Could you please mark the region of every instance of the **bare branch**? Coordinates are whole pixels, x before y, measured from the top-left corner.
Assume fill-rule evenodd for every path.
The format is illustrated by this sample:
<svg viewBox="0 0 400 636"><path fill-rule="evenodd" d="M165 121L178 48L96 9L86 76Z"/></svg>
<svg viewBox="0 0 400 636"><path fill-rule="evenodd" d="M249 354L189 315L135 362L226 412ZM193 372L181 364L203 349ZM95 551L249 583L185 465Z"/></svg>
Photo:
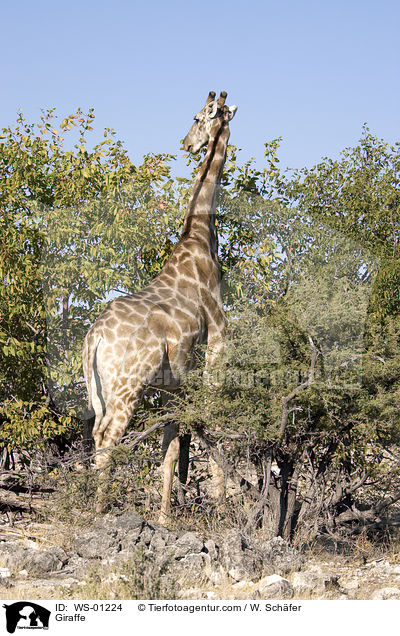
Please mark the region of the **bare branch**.
<svg viewBox="0 0 400 636"><path fill-rule="evenodd" d="M293 398L300 392L307 388L314 382L315 372L315 367L317 359L320 354L320 352L316 346L311 336L308 336L311 350L311 359L308 377L306 381L297 386L289 395L282 397L282 409L281 428L280 433L282 438L285 432L289 415L295 409L289 409L288 405Z"/></svg>
<svg viewBox="0 0 400 636"><path fill-rule="evenodd" d="M376 510L377 514L379 514L386 508L400 500L400 490L399 490L391 496L384 499L377 504L374 508Z"/></svg>
<svg viewBox="0 0 400 636"><path fill-rule="evenodd" d="M263 487L261 492L259 496L259 501L255 505L253 509L248 516L248 520L244 529L244 533L248 532L251 528L256 522L263 511L266 504L267 504L269 497L269 490L271 474L272 457L269 452L268 457L266 462L264 457L262 462L263 470Z"/></svg>
<svg viewBox="0 0 400 636"><path fill-rule="evenodd" d="M246 491L259 498L260 494L257 488L238 473L232 465L232 464L228 462L224 455L214 446L213 447L205 435L203 429L199 427L196 427L196 432L208 452L214 460L222 469L228 477L238 485L241 489Z"/></svg>
<svg viewBox="0 0 400 636"><path fill-rule="evenodd" d="M154 424L146 430L135 434L136 435L129 436L129 441L130 445L135 445L139 442L142 441L152 435L156 431L165 425L164 421L161 421ZM163 420L169 418L163 417ZM171 417L168 419L172 419Z"/></svg>
<svg viewBox="0 0 400 636"><path fill-rule="evenodd" d="M349 359L343 362L339 365L339 368L346 368L359 359L365 358L365 354L356 354L356 355ZM367 354L367 357L374 360L377 360L383 364L386 364L386 361L380 356L371 354Z"/></svg>
<svg viewBox="0 0 400 636"><path fill-rule="evenodd" d="M235 440L236 439L240 439L244 438L244 435L240 433L234 433L223 431L214 431L212 436L221 439L231 439Z"/></svg>
<svg viewBox="0 0 400 636"><path fill-rule="evenodd" d="M364 485L368 477L367 473L364 469L361 475L357 478L350 482L347 486L343 484L338 485L336 495L331 498L330 505L333 506L337 505L344 497L353 493L357 490Z"/></svg>

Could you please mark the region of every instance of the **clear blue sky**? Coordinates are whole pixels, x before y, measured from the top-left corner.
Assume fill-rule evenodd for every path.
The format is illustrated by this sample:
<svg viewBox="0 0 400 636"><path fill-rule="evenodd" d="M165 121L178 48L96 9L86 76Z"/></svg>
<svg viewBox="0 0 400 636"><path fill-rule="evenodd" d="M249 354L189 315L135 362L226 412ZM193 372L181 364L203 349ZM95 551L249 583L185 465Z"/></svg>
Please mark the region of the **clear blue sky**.
<svg viewBox="0 0 400 636"><path fill-rule="evenodd" d="M228 104L237 104L239 109L231 127L231 141L243 149L243 159L254 155L261 166L265 141L282 135L281 165L295 167L315 164L323 155L336 156L341 149L357 142L364 122L368 123L372 132L392 142L400 138L399 42L400 0L272 0L243 2L234 0L159 1L89 0L20 0L16 2L2 2L0 10L2 50L0 116L0 128L13 122L20 107L31 121L38 119L41 108L55 107L61 118L78 108L96 108L96 129L112 126L125 143L134 163L146 152L168 152L179 155L179 140L186 134L194 114L202 105L209 90L228 90Z"/></svg>

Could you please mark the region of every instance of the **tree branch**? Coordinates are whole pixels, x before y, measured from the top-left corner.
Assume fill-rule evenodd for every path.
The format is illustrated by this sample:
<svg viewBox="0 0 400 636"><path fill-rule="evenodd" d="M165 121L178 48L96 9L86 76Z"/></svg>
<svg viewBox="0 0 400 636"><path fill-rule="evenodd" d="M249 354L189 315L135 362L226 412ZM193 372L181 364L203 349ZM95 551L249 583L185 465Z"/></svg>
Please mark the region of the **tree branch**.
<svg viewBox="0 0 400 636"><path fill-rule="evenodd" d="M250 493L258 499L260 494L257 488L238 473L225 457L216 447L211 445L211 443L206 437L202 428L196 426L196 433L204 445L207 451L214 460L222 469L229 478L233 481L243 490Z"/></svg>
<svg viewBox="0 0 400 636"><path fill-rule="evenodd" d="M282 413L280 434L282 439L286 429L289 415L293 410L288 408L290 402L298 393L307 388L313 383L315 374L315 365L320 352L314 343L312 338L308 335L311 351L311 359L308 379L296 387L289 395L282 397Z"/></svg>

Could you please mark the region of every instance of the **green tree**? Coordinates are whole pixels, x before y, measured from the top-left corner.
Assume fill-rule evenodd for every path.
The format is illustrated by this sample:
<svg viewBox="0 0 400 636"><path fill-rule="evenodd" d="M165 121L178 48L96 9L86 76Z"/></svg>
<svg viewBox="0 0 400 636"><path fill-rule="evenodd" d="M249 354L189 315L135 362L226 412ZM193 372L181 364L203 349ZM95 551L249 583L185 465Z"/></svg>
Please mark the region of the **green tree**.
<svg viewBox="0 0 400 636"><path fill-rule="evenodd" d="M242 522L248 531L262 517L269 532L289 538L296 529L303 539L323 530L332 532L341 524L363 516L371 522L379 509L382 514L392 501L383 497L383 487L393 487L394 481L389 476L397 461L387 461L391 468L387 472L379 467L380 460L399 439L400 430L396 406L399 389L399 350L398 331L393 323L389 337L377 339L375 350L365 350L364 334L372 286L371 278L364 274L374 266L373 255L319 220L301 214L299 210L282 208L256 196L248 209L248 224L254 218L259 244L269 246L269 277L258 276L258 253L252 253L254 268L248 266L236 272L243 293L229 307L230 334L226 360L216 376L214 387L201 384L201 371L195 372L187 383L188 398L180 403L176 416L183 425L198 432L214 458L222 464L228 476L242 486L254 504L250 511L246 503ZM260 486L243 478L249 459L256 467Z"/></svg>
<svg viewBox="0 0 400 636"><path fill-rule="evenodd" d="M275 181L278 191L286 204L297 207L306 216L323 221L367 250L375 256L374 268L364 275L376 274L369 312L379 319L400 313L399 293L400 279L400 254L399 250L400 202L399 188L400 172L400 147L399 142L392 146L373 136L365 126L358 146L344 150L338 160L326 158L320 163L310 169L302 169L290 177L285 177L280 173L276 173Z"/></svg>
<svg viewBox="0 0 400 636"><path fill-rule="evenodd" d="M147 156L140 167L133 167L121 142L115 139L115 132L106 128L103 140L90 150L88 140L94 118L92 109L85 115L79 110L57 125L54 111L46 111L38 124L29 124L20 113L16 126L2 129L0 148L1 243L0 272L2 283L0 290L0 347L3 355L0 365L1 391L2 443L35 444L65 430L71 423L69 408L74 400L68 398L68 389L76 389L80 355L79 346L88 323L101 308L107 294L116 288L133 289L145 275L140 271L147 268L150 275L160 264L147 256L151 250L159 252L159 247L143 240L146 217L152 216L153 227L166 222L162 212L168 207L172 189L167 163L170 156ZM132 270L140 274L133 283L127 269L134 261L139 264Z"/></svg>

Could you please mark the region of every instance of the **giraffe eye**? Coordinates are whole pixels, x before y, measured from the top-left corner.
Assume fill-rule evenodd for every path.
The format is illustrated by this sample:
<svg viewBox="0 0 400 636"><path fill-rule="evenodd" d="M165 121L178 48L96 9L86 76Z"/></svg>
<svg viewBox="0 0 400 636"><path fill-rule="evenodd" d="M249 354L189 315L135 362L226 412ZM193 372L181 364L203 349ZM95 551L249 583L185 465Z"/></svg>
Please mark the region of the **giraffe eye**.
<svg viewBox="0 0 400 636"><path fill-rule="evenodd" d="M199 119L196 115L194 118L194 121L198 123L199 121Z"/></svg>

